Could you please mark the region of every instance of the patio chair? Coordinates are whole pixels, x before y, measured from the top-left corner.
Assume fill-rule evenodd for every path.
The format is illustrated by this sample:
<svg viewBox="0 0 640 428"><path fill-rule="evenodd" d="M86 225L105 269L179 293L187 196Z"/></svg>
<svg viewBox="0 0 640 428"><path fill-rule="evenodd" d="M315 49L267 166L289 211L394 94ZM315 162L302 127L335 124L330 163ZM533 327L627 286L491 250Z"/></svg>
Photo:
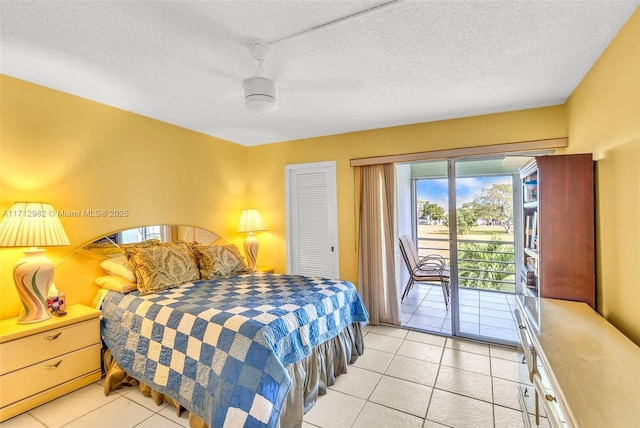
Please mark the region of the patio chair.
<svg viewBox="0 0 640 428"><path fill-rule="evenodd" d="M439 281L442 288L445 303L445 307L448 308L450 293L450 286L449 281L450 279L449 268L446 264L445 260L442 256L435 254L430 254L423 257L419 257L416 246L412 239L408 235L404 235L399 238L400 244L400 249L406 266L409 272L410 276L402 296L401 303L407 295L415 282L430 282Z"/></svg>

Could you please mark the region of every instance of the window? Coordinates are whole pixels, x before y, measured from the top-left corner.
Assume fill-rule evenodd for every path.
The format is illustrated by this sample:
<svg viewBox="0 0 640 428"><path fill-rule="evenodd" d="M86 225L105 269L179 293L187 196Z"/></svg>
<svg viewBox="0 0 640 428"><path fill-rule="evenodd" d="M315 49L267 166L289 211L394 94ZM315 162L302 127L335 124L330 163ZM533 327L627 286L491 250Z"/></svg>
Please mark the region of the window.
<svg viewBox="0 0 640 428"><path fill-rule="evenodd" d="M149 226L136 228L123 231L118 233L118 238L117 242L123 244L141 242L151 239L157 239L163 242L167 242L171 241L171 231L169 226L164 226L156 225L154 226Z"/></svg>

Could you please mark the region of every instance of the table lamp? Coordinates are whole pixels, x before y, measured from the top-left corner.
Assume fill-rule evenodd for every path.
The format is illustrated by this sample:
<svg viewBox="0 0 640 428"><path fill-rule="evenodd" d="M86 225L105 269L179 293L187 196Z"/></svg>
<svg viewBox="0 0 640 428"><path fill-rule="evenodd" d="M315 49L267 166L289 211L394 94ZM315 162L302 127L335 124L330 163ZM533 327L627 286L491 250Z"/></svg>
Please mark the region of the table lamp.
<svg viewBox="0 0 640 428"><path fill-rule="evenodd" d="M249 233L244 241L244 248L250 270L255 271L257 270L257 266L256 261L259 248L259 242L254 233L254 232L267 230L266 226L258 210L256 209L247 209L242 212L240 221L238 227L237 232L242 233Z"/></svg>
<svg viewBox="0 0 640 428"><path fill-rule="evenodd" d="M22 303L22 308L17 324L25 324L43 321L51 317L46 304L47 295L54 276L54 263L44 255L45 250L36 247L71 245L55 210L50 204L37 202L16 202L5 215L0 225L0 247L31 247L24 250L25 257L18 261L13 269L14 283Z"/></svg>

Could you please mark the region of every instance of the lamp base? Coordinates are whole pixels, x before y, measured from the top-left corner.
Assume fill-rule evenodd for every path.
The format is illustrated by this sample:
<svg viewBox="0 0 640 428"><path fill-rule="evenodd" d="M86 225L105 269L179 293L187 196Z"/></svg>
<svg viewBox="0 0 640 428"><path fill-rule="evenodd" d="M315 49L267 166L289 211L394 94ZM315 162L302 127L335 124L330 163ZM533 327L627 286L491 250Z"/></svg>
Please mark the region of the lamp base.
<svg viewBox="0 0 640 428"><path fill-rule="evenodd" d="M254 272L257 271L257 256L259 248L259 241L251 231L244 241L244 249L249 269Z"/></svg>
<svg viewBox="0 0 640 428"><path fill-rule="evenodd" d="M46 305L46 300L49 288L52 282L54 274L54 265L52 261L45 256L43 249L32 248L24 251L25 257L17 262L13 270L14 280L17 291L22 303L22 310L17 322L19 324L37 323L49 319L51 316Z"/></svg>

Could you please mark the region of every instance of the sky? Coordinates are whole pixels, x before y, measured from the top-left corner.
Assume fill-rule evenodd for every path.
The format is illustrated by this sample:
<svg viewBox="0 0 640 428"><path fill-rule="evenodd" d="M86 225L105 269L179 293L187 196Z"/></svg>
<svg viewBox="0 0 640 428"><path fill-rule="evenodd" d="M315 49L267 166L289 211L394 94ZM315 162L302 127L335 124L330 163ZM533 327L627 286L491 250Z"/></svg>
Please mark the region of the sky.
<svg viewBox="0 0 640 428"><path fill-rule="evenodd" d="M484 188L490 187L494 184L511 184L512 180L511 176L499 176L495 177L481 177L459 178L456 181L456 193L457 207L467 202L473 201L474 197ZM448 212L448 196L447 179L433 179L429 180L417 180L417 199L424 201L434 202L441 206Z"/></svg>

